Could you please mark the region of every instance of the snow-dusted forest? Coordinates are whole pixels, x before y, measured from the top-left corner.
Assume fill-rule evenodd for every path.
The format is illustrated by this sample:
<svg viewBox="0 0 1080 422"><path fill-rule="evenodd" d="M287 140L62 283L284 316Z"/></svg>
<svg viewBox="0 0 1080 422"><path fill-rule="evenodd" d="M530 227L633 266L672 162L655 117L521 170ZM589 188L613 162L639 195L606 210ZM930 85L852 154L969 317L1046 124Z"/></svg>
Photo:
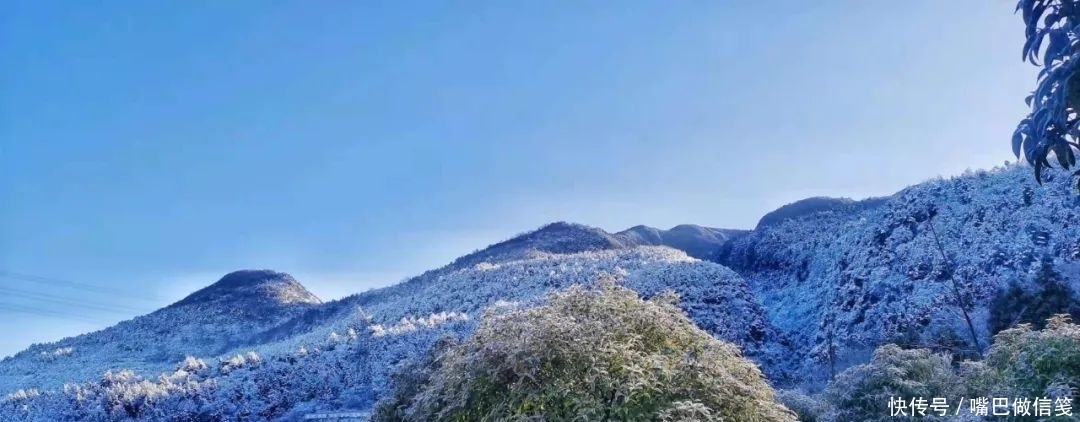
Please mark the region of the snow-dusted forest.
<svg viewBox="0 0 1080 422"><path fill-rule="evenodd" d="M787 205L750 232L685 227L674 233L641 227L615 234L575 224L555 223L492 246L396 285L324 303L306 291L299 280L273 271L239 271L168 307L103 330L32 347L0 362L0 420L173 420L294 419L315 411L366 410L389 393L391 371L419 357L442 336L467 337L485 312L534 304L549 292L609 278L649 298L669 289L681 296L680 306L700 328L737 346L760 366L774 387L817 391L846 367L869 362L873 349L887 342L969 356L985 350L996 331L1036 315L1018 306L1052 288L1059 297L1080 289L1075 263L1080 259L1079 200L1064 173L1037 187L1028 168L1012 166L920 183L888 197L862 201L814 201ZM676 248L689 246L699 260Z"/></svg>

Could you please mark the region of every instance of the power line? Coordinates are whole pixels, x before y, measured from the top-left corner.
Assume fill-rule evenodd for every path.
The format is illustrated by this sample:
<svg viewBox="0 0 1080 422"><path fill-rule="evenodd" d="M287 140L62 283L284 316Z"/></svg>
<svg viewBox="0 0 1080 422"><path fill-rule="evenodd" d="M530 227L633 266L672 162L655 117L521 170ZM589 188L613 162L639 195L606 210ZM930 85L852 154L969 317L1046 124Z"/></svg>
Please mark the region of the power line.
<svg viewBox="0 0 1080 422"><path fill-rule="evenodd" d="M92 293L100 294L105 293L130 299L139 300L151 303L157 303L158 299L154 297L135 293L129 290L125 290L86 283L81 283L68 280L40 276L4 270L0 270L0 278L6 278L24 281L52 287L59 285Z"/></svg>
<svg viewBox="0 0 1080 422"><path fill-rule="evenodd" d="M116 321L95 317L89 314L105 312L116 314L140 315L150 311L125 305L104 303L99 300L89 300L85 297L77 297L22 289L11 286L0 285L0 298L13 297L27 299L38 304L55 305L51 307L35 306L25 303L0 302L0 311L5 311L23 314L96 323L112 323ZM99 296L104 295L112 296L149 303L156 303L155 299L123 290L97 285L4 270L0 270L0 278L4 278L23 281L54 288L58 286L94 294Z"/></svg>
<svg viewBox="0 0 1080 422"><path fill-rule="evenodd" d="M4 286L0 286L0 297L13 296L40 302L90 310L123 314L138 314L147 313L147 310L123 305L111 304L93 301L89 301L83 298L76 299L59 295L20 289Z"/></svg>
<svg viewBox="0 0 1080 422"><path fill-rule="evenodd" d="M101 324L107 324L111 322L101 319L93 318L83 314L77 314L37 308L23 306L18 304L4 303L0 302L0 311L7 311L32 315L46 317L56 318Z"/></svg>

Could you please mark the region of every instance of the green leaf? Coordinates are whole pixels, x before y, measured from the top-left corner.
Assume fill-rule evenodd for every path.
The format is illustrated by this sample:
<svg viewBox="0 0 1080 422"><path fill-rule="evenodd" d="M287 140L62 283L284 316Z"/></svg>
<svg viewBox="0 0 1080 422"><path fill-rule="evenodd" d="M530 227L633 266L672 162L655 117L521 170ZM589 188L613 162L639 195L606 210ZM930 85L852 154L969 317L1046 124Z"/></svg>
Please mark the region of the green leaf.
<svg viewBox="0 0 1080 422"><path fill-rule="evenodd" d="M1042 180L1043 160L1036 160L1034 163L1034 168L1035 178L1038 184L1042 185Z"/></svg>

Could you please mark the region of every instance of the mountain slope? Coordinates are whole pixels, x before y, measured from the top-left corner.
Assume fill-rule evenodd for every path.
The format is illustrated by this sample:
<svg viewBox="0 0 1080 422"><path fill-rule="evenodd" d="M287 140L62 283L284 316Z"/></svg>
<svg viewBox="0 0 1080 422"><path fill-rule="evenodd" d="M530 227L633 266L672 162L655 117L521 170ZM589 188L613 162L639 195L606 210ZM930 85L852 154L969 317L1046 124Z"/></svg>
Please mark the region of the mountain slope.
<svg viewBox="0 0 1080 422"><path fill-rule="evenodd" d="M471 266L481 262L495 263L518 259L525 259L543 253L565 254L590 251L623 249L627 246L618 239L603 230L578 224L563 222L554 222L538 229L489 246L483 249L458 258L450 266L454 268L461 268Z"/></svg>
<svg viewBox="0 0 1080 422"><path fill-rule="evenodd" d="M759 221L755 228L757 230L770 226L779 224L785 221L823 212L856 212L862 209L873 208L882 204L886 198L874 198L857 201L847 198L813 197L797 201L783 206L764 215Z"/></svg>
<svg viewBox="0 0 1080 422"><path fill-rule="evenodd" d="M0 401L0 419L32 420L74 415L81 418L155 420L151 410L167 409L181 419L251 417L269 419L291 417L313 409L366 408L390 388L388 377L394 367L420 354L443 335L467 336L482 313L541 301L546 292L608 276L646 296L671 288L682 296L682 308L704 329L743 348L777 385L818 386L838 370L867 360L872 349L886 341L971 354L994 333L993 321L1018 310L992 306L1009 285L1034 296L1042 287L1035 279L1049 267L1061 274L1073 296L1080 285L1080 213L1080 202L1066 174L1051 175L1044 186L1035 186L1026 167L1011 167L919 184L887 197L864 201L817 199L781 207L750 233L681 225L668 231L641 226L613 234L577 224L556 223L496 244L404 282L322 304L290 278L259 272L238 273L169 307L100 332L35 347L0 363L0 388L55 386L68 380L77 383L62 389L27 390ZM959 305L967 302L978 340L972 341ZM265 304L275 312L244 313L235 303L254 310ZM697 261L686 253L712 257L716 262ZM131 403L153 403L144 409ZM203 358L182 359L184 353ZM78 369L96 364L95 371Z"/></svg>
<svg viewBox="0 0 1080 422"><path fill-rule="evenodd" d="M576 284L591 284L607 276L649 297L671 288L682 296L681 306L707 331L740 345L746 353L771 367L787 367L791 351L778 340L784 337L766 320L766 314L742 278L720 265L691 258L683 252L663 247L640 247L567 253L534 252L529 258L509 259L502 253L486 254L498 262L483 261L464 267L460 262L429 272L397 286L370 291L326 304L313 304L293 317L310 322L301 333L250 346L252 353L233 352L216 360L176 360L176 371L156 378L158 370L144 369L131 373L113 372L95 382L99 375L67 381L89 380L67 388L10 397L7 405L39 409L16 414L29 418L65 412L84 418L100 417L105 410L126 412L127 417L149 419L148 412L111 408L108 399L115 388L136 400L165 391L172 409L198 409L174 414L195 418L205 412L229 419L245 414L271 419L311 406L328 408L368 406L389 389L389 373L399 362L419 355L442 335L465 336L474 328L477 318L486 310L529 304L542 299L546 292ZM106 403L100 406L72 405L72 395L78 395ZM56 375L56 367L40 366L39 371ZM0 366L9 367L15 362L4 362Z"/></svg>
<svg viewBox="0 0 1080 422"><path fill-rule="evenodd" d="M200 305L213 307L217 306L242 304L246 307L265 308L269 310L285 305L300 304L317 304L322 303L315 295L308 291L290 275L268 270L241 270L227 274L218 281L207 287L199 290L170 306L176 307Z"/></svg>
<svg viewBox="0 0 1080 422"><path fill-rule="evenodd" d="M99 331L61 340L55 343L35 345L0 362L0 386L8 391L18 387L56 387L64 382L98 377L108 369L132 369L149 372L171 368L186 356L215 356L240 348L264 343L275 329L319 305L321 301L287 274L264 270L254 271L235 272L173 304L152 313L129 320Z"/></svg>
<svg viewBox="0 0 1080 422"><path fill-rule="evenodd" d="M93 378L110 369L133 369L144 374L166 370L186 356L212 357L283 341L312 338L311 332L330 333L325 327L340 326L341 321L356 316L355 307L362 307L368 312L385 309L374 314L379 323L392 323L408 315L419 316L435 313L456 303L459 312L476 312L478 308L465 305L478 293L466 291L440 302L436 309L412 305L420 296L429 295L434 285L445 291L454 291L440 282L445 277L460 277L459 271L476 272L478 265L485 268L512 262L541 267L547 258L593 252L631 251L638 244L663 243L621 239L600 229L572 223L556 222L457 259L451 264L399 284L325 305L289 275L266 270L244 270L235 272L165 308L100 331L32 347L0 362L0 392L24 387L53 388L67 381ZM509 298L520 297L526 290L532 298L556 286L563 286L565 280L542 280L560 277L558 270L521 269L531 277L528 285L497 287L508 291L491 297ZM693 229L690 235L674 236L676 243L681 239L692 239L687 245L712 248L724 239L725 232L693 226L679 226ZM583 283L600 274L592 272L575 280ZM695 236L708 238L704 242L692 243Z"/></svg>
<svg viewBox="0 0 1080 422"><path fill-rule="evenodd" d="M480 262L496 263L508 260L521 259L537 256L543 253L566 254L591 251L626 249L638 246L668 246L682 251L695 258L704 259L713 255L728 241L747 232L746 230L720 229L688 224L679 225L667 230L663 230L641 225L613 234L598 228L568 222L556 222L458 258L451 266L457 268L474 265Z"/></svg>
<svg viewBox="0 0 1080 422"><path fill-rule="evenodd" d="M1027 167L1012 167L990 171L981 171L946 180L934 180L908 188L889 197L818 210L771 222L725 246L717 260L744 276L770 314L770 321L791 338L802 363L790 371L809 384L824 382L832 371L866 361L872 348L884 342L945 348L960 354L977 352L953 287L954 279L972 319L979 345L985 348L992 333L988 322L992 317L1012 310L989 306L1010 282L1029 292L1039 290L1032 276L1044 260L1050 262L1076 288L1080 241L1078 197L1066 174L1055 174L1043 187L1035 184ZM943 259L936 240L940 240L947 260Z"/></svg>

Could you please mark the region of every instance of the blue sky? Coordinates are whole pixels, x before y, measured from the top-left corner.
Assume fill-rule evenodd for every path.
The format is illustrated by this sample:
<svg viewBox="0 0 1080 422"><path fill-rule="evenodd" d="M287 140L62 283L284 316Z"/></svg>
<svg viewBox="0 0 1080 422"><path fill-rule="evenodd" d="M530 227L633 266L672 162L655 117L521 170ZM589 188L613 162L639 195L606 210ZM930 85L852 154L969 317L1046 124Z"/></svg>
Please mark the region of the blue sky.
<svg viewBox="0 0 1080 422"><path fill-rule="evenodd" d="M397 281L491 243L555 220L579 222L615 231L641 223L666 228L682 222L745 229L776 206L814 195L861 197L889 194L911 183L1012 160L1008 141L1037 70L1021 62L1022 27L1010 1L656 2L525 1L521 2L135 2L15 2L0 13L0 270L47 277L111 290L99 293L9 277L0 279L0 289L48 293L48 301L4 294L0 301L0 356L30 344L94 329L176 300L236 268L271 268L290 272L326 299ZM123 310L102 312L68 304L63 297ZM20 306L43 310L48 316L11 311Z"/></svg>

